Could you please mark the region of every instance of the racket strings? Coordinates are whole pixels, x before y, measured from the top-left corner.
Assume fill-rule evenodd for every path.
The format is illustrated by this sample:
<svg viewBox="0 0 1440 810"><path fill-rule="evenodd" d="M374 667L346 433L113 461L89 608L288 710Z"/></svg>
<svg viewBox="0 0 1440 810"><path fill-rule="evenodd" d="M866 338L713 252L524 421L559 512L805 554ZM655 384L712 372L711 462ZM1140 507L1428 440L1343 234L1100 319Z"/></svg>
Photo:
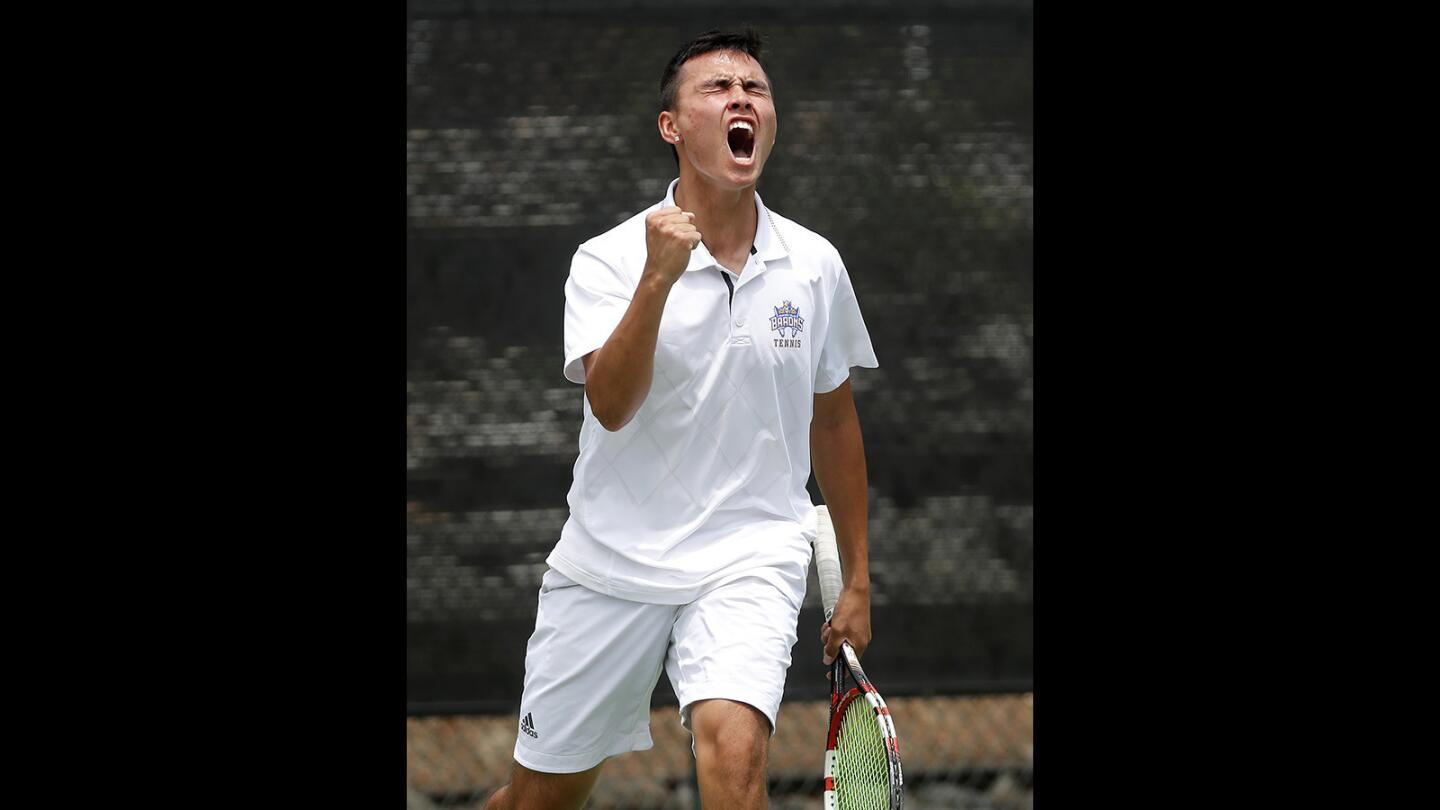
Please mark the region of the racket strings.
<svg viewBox="0 0 1440 810"><path fill-rule="evenodd" d="M855 699L848 704L842 717L836 740L835 776L834 781L837 803L839 810L888 810L891 806L891 793L889 763L886 743L873 707L864 699Z"/></svg>

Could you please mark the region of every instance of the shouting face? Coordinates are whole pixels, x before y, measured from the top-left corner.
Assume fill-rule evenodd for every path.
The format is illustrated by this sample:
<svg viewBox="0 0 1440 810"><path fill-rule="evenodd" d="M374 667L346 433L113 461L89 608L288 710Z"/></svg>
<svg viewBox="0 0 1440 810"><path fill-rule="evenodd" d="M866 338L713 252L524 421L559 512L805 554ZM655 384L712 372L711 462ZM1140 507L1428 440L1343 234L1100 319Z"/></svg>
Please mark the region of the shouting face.
<svg viewBox="0 0 1440 810"><path fill-rule="evenodd" d="M661 112L659 125L662 137L676 146L680 161L722 188L737 190L755 185L775 142L777 120L768 78L759 64L746 53L729 50L716 50L691 59L680 66L674 111Z"/></svg>

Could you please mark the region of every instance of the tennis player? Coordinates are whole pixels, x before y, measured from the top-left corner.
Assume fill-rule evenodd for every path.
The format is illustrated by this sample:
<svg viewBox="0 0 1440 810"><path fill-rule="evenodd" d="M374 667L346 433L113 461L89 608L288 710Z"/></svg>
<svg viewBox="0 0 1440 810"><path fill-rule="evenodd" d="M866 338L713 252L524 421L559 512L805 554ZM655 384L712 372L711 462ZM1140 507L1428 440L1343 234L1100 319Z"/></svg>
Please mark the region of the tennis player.
<svg viewBox="0 0 1440 810"><path fill-rule="evenodd" d="M648 704L663 668L680 700L680 721L692 735L702 804L717 809L767 807L767 759L803 599L817 519L805 487L812 466L835 525L846 580L832 619L821 631L827 665L845 638L861 654L871 640L867 551L866 464L848 369L878 365L846 268L828 240L766 208L755 188L776 141L778 118L757 35L711 31L680 48L662 73L658 135L673 147L679 171L664 200L578 247L566 285L564 374L585 387L583 420L567 519L543 579L534 634L529 641L512 780L489 799L486 808L581 808L607 757L652 747Z"/></svg>

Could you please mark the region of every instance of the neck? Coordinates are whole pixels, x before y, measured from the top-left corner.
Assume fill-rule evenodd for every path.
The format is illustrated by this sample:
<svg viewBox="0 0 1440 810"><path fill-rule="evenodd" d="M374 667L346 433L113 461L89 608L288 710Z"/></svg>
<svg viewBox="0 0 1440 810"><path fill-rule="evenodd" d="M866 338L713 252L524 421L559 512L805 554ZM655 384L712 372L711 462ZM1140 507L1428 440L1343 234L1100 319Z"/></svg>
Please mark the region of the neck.
<svg viewBox="0 0 1440 810"><path fill-rule="evenodd" d="M694 223L707 249L721 264L739 273L754 241L757 224L754 185L735 190L717 188L695 174L683 172L674 194L675 203L683 210L695 214Z"/></svg>

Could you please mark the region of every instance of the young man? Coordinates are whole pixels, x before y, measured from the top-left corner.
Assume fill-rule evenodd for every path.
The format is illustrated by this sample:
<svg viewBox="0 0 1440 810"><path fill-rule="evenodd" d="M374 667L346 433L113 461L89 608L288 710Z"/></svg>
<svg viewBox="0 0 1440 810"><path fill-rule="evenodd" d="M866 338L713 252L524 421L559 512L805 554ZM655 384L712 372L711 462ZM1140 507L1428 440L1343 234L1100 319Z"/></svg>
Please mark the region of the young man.
<svg viewBox="0 0 1440 810"><path fill-rule="evenodd" d="M543 579L535 631L529 642L512 780L488 801L486 808L580 808L608 756L650 748L649 700L663 667L679 697L681 722L692 733L702 802L707 809L767 807L767 759L806 582L817 518L805 487L812 466L832 515L847 580L833 616L821 632L827 665L845 638L862 654L870 639L865 459L848 377L850 367L877 365L846 269L829 241L765 208L755 188L776 140L777 114L755 34L742 34L706 33L681 49L663 72L659 134L674 149L680 172L663 201L578 248L566 286L565 375L585 387L584 414L568 519Z"/></svg>

